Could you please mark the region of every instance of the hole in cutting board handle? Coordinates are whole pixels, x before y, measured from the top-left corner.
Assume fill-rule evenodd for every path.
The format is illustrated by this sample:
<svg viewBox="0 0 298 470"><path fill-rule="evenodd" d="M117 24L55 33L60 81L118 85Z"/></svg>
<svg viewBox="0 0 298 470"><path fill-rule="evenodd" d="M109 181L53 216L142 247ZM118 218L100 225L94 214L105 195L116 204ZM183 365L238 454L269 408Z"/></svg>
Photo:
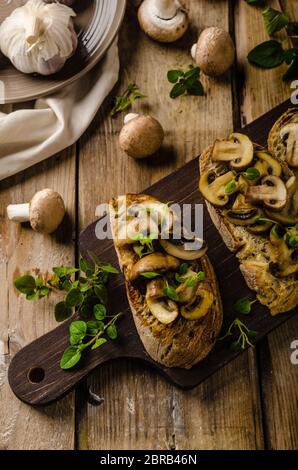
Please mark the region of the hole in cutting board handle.
<svg viewBox="0 0 298 470"><path fill-rule="evenodd" d="M33 384L37 384L43 381L45 377L45 371L43 368L39 367L32 367L34 368L30 368L27 374L28 381Z"/></svg>

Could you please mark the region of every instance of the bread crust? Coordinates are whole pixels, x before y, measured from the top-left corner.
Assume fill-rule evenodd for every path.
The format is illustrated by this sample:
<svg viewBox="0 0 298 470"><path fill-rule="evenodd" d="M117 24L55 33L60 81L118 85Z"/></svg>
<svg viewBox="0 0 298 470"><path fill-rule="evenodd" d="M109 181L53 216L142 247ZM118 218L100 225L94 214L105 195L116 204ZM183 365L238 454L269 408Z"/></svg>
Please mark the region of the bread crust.
<svg viewBox="0 0 298 470"><path fill-rule="evenodd" d="M245 227L235 226L225 219L220 209L215 207L207 201L205 202L212 221L219 232L228 249L236 255L240 263L240 269L249 288L256 292L259 301L270 309L271 314L274 315L287 312L295 308L298 304L298 282L292 277L285 279L276 278L269 271L270 244L268 240L261 235L255 235L248 232ZM203 151L200 157L199 165L201 174L209 169L212 164L212 152L213 146L210 146ZM279 162L288 175L293 174L286 164L275 157ZM260 149L259 145L254 146Z"/></svg>
<svg viewBox="0 0 298 470"><path fill-rule="evenodd" d="M115 245L119 263L124 274L127 296L137 330L147 352L152 359L166 367L176 367L188 369L204 359L211 351L221 330L222 325L223 313L220 293L215 273L209 259L206 255L200 259L201 269L207 275L203 287L211 290L214 295L214 303L205 317L195 321L189 321L180 316L171 325L163 325L153 316L147 306L143 295L128 279L127 273L129 266L137 260L132 253L132 249L127 246L119 248ZM127 204L146 202L160 202L151 196L127 194ZM115 222L117 199L110 202L110 214L112 231L114 240L116 235Z"/></svg>

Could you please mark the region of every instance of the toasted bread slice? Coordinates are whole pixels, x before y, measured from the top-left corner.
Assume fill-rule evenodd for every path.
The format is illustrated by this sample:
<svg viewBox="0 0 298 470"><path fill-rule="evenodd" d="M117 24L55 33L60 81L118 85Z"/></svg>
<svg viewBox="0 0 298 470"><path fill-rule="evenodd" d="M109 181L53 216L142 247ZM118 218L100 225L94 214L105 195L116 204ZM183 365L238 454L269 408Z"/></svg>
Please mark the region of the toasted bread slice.
<svg viewBox="0 0 298 470"><path fill-rule="evenodd" d="M128 299L138 333L148 354L154 360L167 367L176 367L188 369L205 358L212 349L221 330L223 314L220 294L215 274L208 257L204 255L199 261L201 270L205 272L204 288L213 293L214 301L207 314L198 320L191 321L187 320L180 315L175 321L167 325L163 324L152 315L147 305L145 297L136 285L129 280L129 272L131 268L139 259L131 245L118 246L114 244L117 253L120 265L124 275ZM110 218L114 242L117 238L117 226L118 210L125 196L127 206L136 203L159 203L156 199L147 195L139 195L129 194L110 201Z"/></svg>
<svg viewBox="0 0 298 470"><path fill-rule="evenodd" d="M295 133L297 133L297 140L292 141L292 145L297 146L296 151L298 156L298 109L296 108L292 108L287 111L276 121L269 134L268 139L268 148L270 152L274 155L280 160L285 161L292 167L296 174L298 173L298 163L296 157L296 165L291 165L291 161L287 157L287 147L288 143L287 136L286 132L284 137L282 131L290 124L297 126Z"/></svg>
<svg viewBox="0 0 298 470"><path fill-rule="evenodd" d="M247 231L246 227L234 225L225 218L221 209L214 206L207 201L205 201L211 218L227 247L231 251L235 253L240 263L240 269L244 277L249 288L256 292L259 301L270 309L271 314L274 315L292 310L298 305L298 282L293 275L283 279L273 276L269 270L269 264L271 260L272 252L272 247L268 239L260 234L253 234ZM213 165L212 158L212 153L213 145L204 150L200 157L200 172L201 174L208 170ZM279 161L285 171L288 175L292 174L284 162ZM259 146L255 144L255 148L259 150Z"/></svg>

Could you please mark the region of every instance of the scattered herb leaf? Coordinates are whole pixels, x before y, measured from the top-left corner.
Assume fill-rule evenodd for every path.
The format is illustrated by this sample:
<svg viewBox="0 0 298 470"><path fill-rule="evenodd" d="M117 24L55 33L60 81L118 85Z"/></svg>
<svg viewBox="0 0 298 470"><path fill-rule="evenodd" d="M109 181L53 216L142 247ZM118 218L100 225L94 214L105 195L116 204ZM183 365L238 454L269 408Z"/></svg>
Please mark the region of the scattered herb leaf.
<svg viewBox="0 0 298 470"><path fill-rule="evenodd" d="M196 96L204 96L204 91L202 83L200 81L200 68L190 65L186 71L180 70L172 70L168 71L167 75L168 81L175 85L170 92L170 98L174 99L185 94Z"/></svg>
<svg viewBox="0 0 298 470"><path fill-rule="evenodd" d="M114 106L110 114L112 116L110 117L115 117L118 113L126 110L132 106L132 105L136 100L148 98L143 94L141 93L138 86L134 83L129 83L127 88L121 96L116 96L114 100Z"/></svg>
<svg viewBox="0 0 298 470"><path fill-rule="evenodd" d="M289 24L290 20L288 16L282 12L277 10L270 7L267 7L262 13L264 20L265 26L268 34L271 36L285 27Z"/></svg>
<svg viewBox="0 0 298 470"><path fill-rule="evenodd" d="M250 314L252 310L252 305L258 300L250 300L250 299L246 297L240 299L234 304L234 308L236 312L242 314L246 315Z"/></svg>

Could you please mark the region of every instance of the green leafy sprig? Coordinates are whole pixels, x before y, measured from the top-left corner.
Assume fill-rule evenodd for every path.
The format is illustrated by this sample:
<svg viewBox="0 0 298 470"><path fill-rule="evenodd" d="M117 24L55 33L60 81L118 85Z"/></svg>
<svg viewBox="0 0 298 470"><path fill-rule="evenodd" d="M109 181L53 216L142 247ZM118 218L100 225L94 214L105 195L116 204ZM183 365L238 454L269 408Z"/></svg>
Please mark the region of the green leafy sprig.
<svg viewBox="0 0 298 470"><path fill-rule="evenodd" d="M254 347L252 340L256 338L258 333L254 330L250 330L238 317L232 323L224 336L218 340L223 340L234 335L236 339L230 344L230 349L235 352L238 351L243 350L248 346Z"/></svg>
<svg viewBox="0 0 298 470"><path fill-rule="evenodd" d="M238 313L245 315L247 315L251 313L253 304L257 302L257 300L251 300L247 297L246 297L239 299L234 305L234 310Z"/></svg>
<svg viewBox="0 0 298 470"><path fill-rule="evenodd" d="M61 368L66 369L72 368L80 361L83 351L89 348L94 349L106 343L107 339L103 337L104 333L109 339L115 339L117 335L116 323L121 314L113 316L107 315L107 307L108 296L106 287L111 274L117 274L118 270L109 264L101 263L96 256L90 253L92 263L81 257L79 264L79 269L71 267L62 266L53 268L54 277L45 280L39 277L35 278L29 275L22 276L15 279L15 287L30 300L44 297L56 291L65 293L65 299L55 304L55 317L58 322L62 322L71 317L77 310L82 320L73 321L70 325L70 346L64 353L60 363ZM81 271L77 279L73 279L73 275Z"/></svg>
<svg viewBox="0 0 298 470"><path fill-rule="evenodd" d="M114 99L114 106L110 114L112 116L110 117L115 117L118 113L126 110L129 109L136 100L148 98L146 96L140 92L139 87L134 83L129 83L127 88L123 93L121 96L116 96Z"/></svg>
<svg viewBox="0 0 298 470"><path fill-rule="evenodd" d="M202 83L200 81L200 68L189 64L188 70L184 71L179 69L170 70L167 74L168 81L174 85L170 93L170 98L174 99L185 94L197 96L204 96L204 91Z"/></svg>

